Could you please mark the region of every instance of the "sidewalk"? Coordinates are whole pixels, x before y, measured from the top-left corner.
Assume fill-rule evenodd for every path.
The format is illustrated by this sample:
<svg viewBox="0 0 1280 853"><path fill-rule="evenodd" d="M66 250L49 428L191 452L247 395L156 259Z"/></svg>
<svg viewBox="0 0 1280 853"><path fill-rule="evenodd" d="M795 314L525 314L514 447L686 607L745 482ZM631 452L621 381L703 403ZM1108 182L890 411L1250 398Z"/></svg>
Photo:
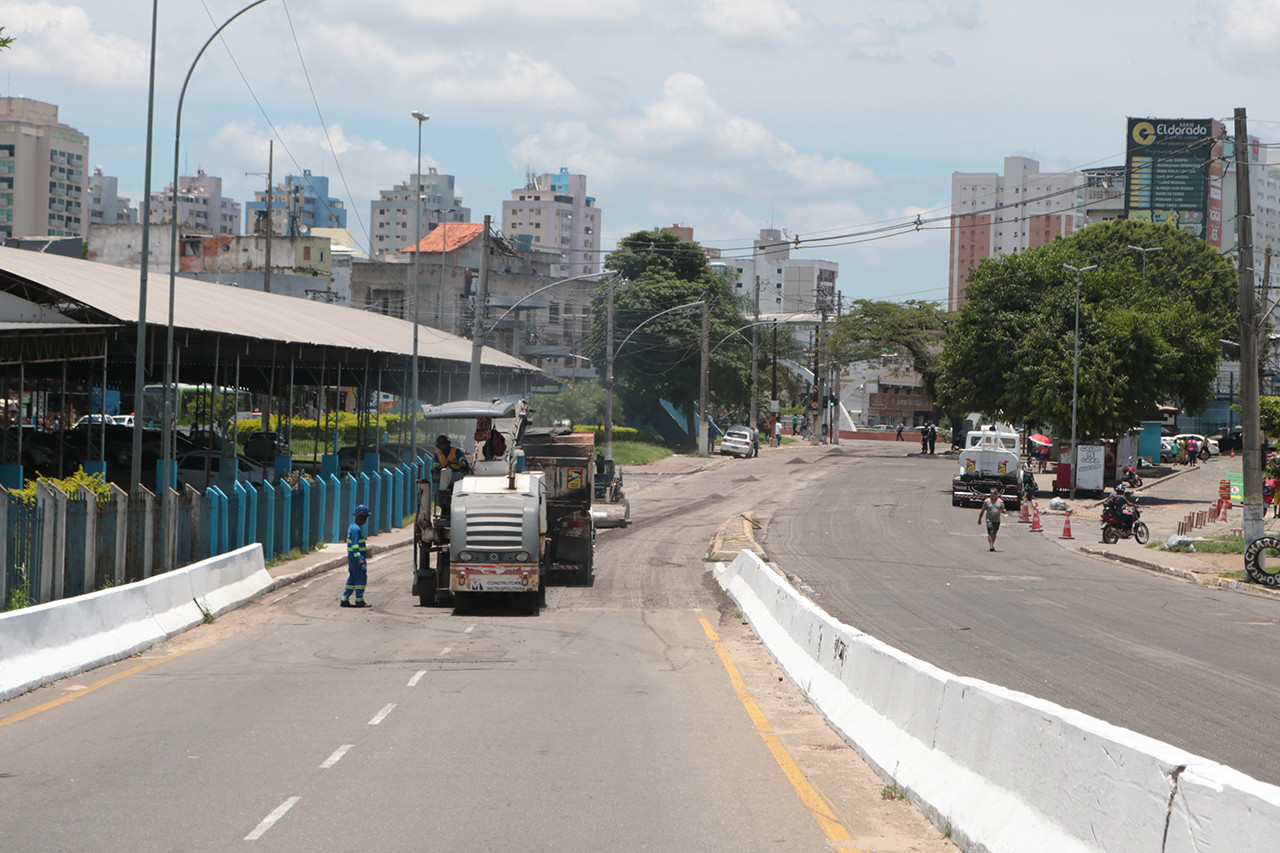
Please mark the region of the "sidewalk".
<svg viewBox="0 0 1280 853"><path fill-rule="evenodd" d="M1109 545L1102 543L1100 526L1101 500L1092 495L1067 502L1071 509L1072 539L1061 539L1066 512L1048 510L1053 478L1051 474L1037 474L1039 493L1038 499L1044 536L1051 537L1064 547L1184 578L1199 583L1280 599L1280 591L1246 582L1221 578L1221 574L1243 571L1244 563L1242 554L1183 553L1166 551L1159 547L1143 547L1130 539ZM1242 459L1218 456L1196 466L1173 466L1172 472L1162 477L1143 476L1144 486L1133 491L1138 497L1143 519L1150 531L1150 543L1159 546L1177 533L1178 526L1189 514L1204 513L1211 519L1218 498L1220 481L1229 473L1241 473ZM1243 519L1242 507L1237 503L1228 513L1226 523L1211 520L1187 534L1193 538L1214 538L1241 530ZM1268 535L1280 535L1280 519L1266 518L1264 527Z"/></svg>

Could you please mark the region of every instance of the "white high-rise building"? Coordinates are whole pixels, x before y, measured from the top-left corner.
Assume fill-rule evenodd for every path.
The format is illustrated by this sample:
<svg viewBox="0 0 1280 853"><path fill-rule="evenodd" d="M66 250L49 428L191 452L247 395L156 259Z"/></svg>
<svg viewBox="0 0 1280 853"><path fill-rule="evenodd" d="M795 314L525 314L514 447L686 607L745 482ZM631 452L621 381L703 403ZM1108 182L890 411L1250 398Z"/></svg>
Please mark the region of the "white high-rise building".
<svg viewBox="0 0 1280 853"><path fill-rule="evenodd" d="M559 279L596 273L600 270L600 210L595 205L595 199L586 194L586 176L570 175L566 166L556 174L546 173L536 177L530 173L523 189L512 190L512 200L503 202L502 233L519 247L560 253L561 262L552 267L551 274Z"/></svg>
<svg viewBox="0 0 1280 853"><path fill-rule="evenodd" d="M1037 161L1023 157L1005 157L1003 173L953 173L949 286L949 310L959 310L964 304L969 271L985 258L1003 256L1052 242L1057 237L1069 237L1082 221L1082 204L1079 195L1086 178L1079 172L1041 173Z"/></svg>
<svg viewBox="0 0 1280 853"><path fill-rule="evenodd" d="M104 175L101 167L96 167L88 179L87 184L88 200L86 204L90 225L136 225L139 221L139 212L131 204L130 199L118 195L118 177Z"/></svg>
<svg viewBox="0 0 1280 853"><path fill-rule="evenodd" d="M241 204L222 195L222 178L210 175L199 169L196 176L179 176L177 199L177 222L193 233L220 235L237 235L241 233ZM171 221L174 200L173 188L170 184L162 192L151 192L150 219L153 225Z"/></svg>
<svg viewBox="0 0 1280 853"><path fill-rule="evenodd" d="M751 303L755 298L756 279L759 278L759 309L761 316L835 310L834 297L839 268L838 263L816 259L791 259L790 254L794 239L781 229L761 229L753 244L753 252L750 258L721 257L712 264L726 270L734 291L748 314L755 313Z"/></svg>
<svg viewBox="0 0 1280 853"><path fill-rule="evenodd" d="M83 207L86 183L85 166L89 148L89 138L76 129L59 122L57 106L29 98L0 98L0 236L15 237L40 236L87 236L89 223Z"/></svg>
<svg viewBox="0 0 1280 853"><path fill-rule="evenodd" d="M455 177L431 168L424 174L411 176L396 187L379 191L379 198L370 203L371 241L371 255L377 259L395 261L403 260L402 250L415 244L442 222L469 222L471 213L455 190ZM421 199L421 233L415 236L414 231L419 215L414 190L415 183L419 188Z"/></svg>

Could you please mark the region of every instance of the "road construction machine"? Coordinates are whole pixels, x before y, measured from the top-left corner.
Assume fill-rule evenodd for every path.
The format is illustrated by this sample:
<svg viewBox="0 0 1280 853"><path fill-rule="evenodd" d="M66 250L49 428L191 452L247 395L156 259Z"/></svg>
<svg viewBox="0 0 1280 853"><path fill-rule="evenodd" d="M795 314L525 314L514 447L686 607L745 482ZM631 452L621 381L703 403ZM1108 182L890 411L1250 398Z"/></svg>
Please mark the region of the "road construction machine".
<svg viewBox="0 0 1280 853"><path fill-rule="evenodd" d="M592 435L560 430L534 429L529 426L530 413L522 402L463 401L422 408L431 421L475 424L476 450L457 471L444 464L433 464L433 477L418 483L419 503L415 521L413 593L424 607L449 603L462 612L495 594L516 598L524 612L535 613L545 601L545 586L553 576L567 574L581 583L590 583L593 570L594 528L591 515L591 457L594 446Z"/></svg>

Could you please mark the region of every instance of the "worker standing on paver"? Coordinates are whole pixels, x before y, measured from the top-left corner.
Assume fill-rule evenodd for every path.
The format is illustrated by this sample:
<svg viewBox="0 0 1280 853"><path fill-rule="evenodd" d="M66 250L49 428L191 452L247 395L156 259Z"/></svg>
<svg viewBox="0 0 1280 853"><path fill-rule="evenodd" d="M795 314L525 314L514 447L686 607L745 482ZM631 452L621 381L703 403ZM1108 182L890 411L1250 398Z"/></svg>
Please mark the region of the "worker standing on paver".
<svg viewBox="0 0 1280 853"><path fill-rule="evenodd" d="M367 542L363 527L369 516L369 508L363 504L356 507L354 511L354 520L348 530L346 539L348 562L348 579L340 603L340 607L355 607L360 608L369 606L364 597L367 581Z"/></svg>

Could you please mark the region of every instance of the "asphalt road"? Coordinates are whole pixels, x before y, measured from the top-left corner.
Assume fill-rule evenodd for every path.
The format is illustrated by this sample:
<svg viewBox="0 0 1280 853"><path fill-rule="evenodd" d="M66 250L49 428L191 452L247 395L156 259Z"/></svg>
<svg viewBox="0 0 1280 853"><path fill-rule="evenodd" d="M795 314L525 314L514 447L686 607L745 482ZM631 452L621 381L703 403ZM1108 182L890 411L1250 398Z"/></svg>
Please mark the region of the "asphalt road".
<svg viewBox="0 0 1280 853"><path fill-rule="evenodd" d="M781 569L798 578L814 600L838 618L906 652L956 674L971 676L1035 695L1178 746L1274 784L1280 784L1280 746L1271 738L1270 722L1280 701L1280 602L1211 588L1068 551L1052 540L1059 528L1036 535L1007 515L992 554L976 508L951 508L948 490L955 460L915 456L912 445L863 441L795 452L790 470L806 495L802 502L771 494L761 500L762 544ZM1092 540L1097 528L1085 527L1074 535Z"/></svg>
<svg viewBox="0 0 1280 853"><path fill-rule="evenodd" d="M710 579L702 558L719 523L789 489L786 464L807 451L768 453L762 460L715 460L699 474L626 473L635 524L600 534L593 588L551 588L548 607L536 618L496 609L463 616L418 606L409 593L410 551L392 551L371 561L368 611L336 607L345 572L334 571L277 591L138 657L37 690L0 706L0 847L16 851L203 851L260 847L283 851L706 850L814 850L937 851L954 849L908 805L880 798L884 787L787 682ZM737 691L725 659L743 679Z"/></svg>

